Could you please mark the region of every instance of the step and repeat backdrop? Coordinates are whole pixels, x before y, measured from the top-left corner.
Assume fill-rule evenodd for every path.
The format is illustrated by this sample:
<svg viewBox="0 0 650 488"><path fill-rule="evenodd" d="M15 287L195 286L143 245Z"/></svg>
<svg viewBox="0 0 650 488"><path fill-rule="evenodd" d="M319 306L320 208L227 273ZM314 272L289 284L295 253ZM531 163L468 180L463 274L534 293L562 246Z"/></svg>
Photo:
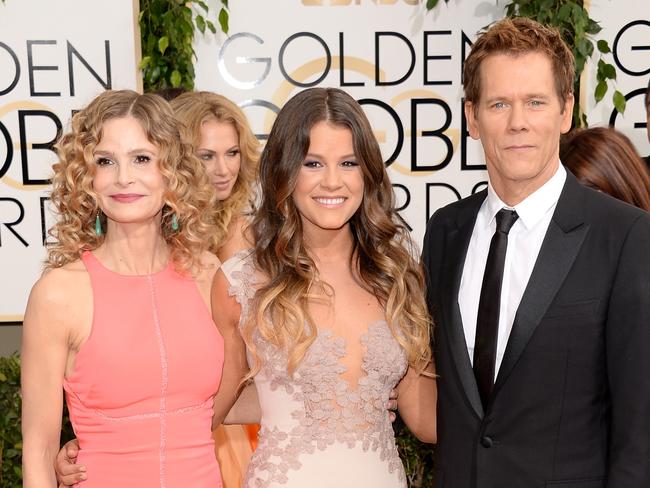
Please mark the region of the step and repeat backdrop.
<svg viewBox="0 0 650 488"><path fill-rule="evenodd" d="M504 3L493 0L452 0L427 13L422 0L232 0L230 4L230 34L196 34L196 88L224 94L243 107L257 136L263 141L270 130L276 114L288 98L308 86L335 86L348 91L363 107L371 121L388 169L401 213L410 226L416 242L421 242L428 217L439 207L484 188L487 178L480 144L468 137L462 109L461 69L478 31L503 16ZM20 325L30 288L41 273L48 228L54 219L48 210L48 180L55 157L51 149L58 132L67 128L71 115L104 89L138 88L139 34L136 27L138 5L134 0L106 2L82 0L6 0L0 7L0 276L0 355L19 346L14 341L3 340L3 333ZM614 51L603 58L616 65L619 76L614 85L625 94L629 104L624 116L616 114L608 99L595 106L590 95L583 98L591 125L613 124L630 136L642 154L649 154L643 93L650 76L650 3L633 0L593 0L588 4L592 15L604 28L599 37L607 40ZM596 82L594 66L589 66L582 80L590 94ZM213 0L210 11L217 12L219 5Z"/></svg>
<svg viewBox="0 0 650 488"><path fill-rule="evenodd" d="M19 330L30 289L41 274L48 228L53 224L48 205L51 166L56 160L52 147L58 133L69 128L71 115L104 90L112 88L140 89L141 85L137 64L140 56L139 33L136 29L138 4L132 0L115 0L110 2L79 0L5 0L0 6L0 327L0 354L6 354L18 349Z"/></svg>

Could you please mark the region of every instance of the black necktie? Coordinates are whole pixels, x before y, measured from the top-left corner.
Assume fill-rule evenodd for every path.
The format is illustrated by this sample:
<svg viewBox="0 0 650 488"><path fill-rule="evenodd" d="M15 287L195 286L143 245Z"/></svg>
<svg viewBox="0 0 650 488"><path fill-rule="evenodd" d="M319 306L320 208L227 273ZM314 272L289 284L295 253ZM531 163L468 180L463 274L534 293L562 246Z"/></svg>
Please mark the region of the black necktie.
<svg viewBox="0 0 650 488"><path fill-rule="evenodd" d="M473 368L479 391L484 408L486 408L493 389L497 343L502 283L508 237L508 233L518 217L517 213L512 210L501 209L496 216L496 230L492 237L483 278L479 303L473 360Z"/></svg>

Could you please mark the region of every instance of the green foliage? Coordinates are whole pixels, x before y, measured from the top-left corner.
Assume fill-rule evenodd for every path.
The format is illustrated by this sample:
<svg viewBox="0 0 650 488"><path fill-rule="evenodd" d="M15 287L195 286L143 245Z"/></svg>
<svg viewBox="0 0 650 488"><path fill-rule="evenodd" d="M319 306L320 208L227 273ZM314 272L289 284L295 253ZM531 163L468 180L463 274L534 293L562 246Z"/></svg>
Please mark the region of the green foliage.
<svg viewBox="0 0 650 488"><path fill-rule="evenodd" d="M575 79L574 92L576 96L576 102L573 115L573 127L587 126L586 117L579 105L580 77L589 58L595 55L593 36L600 32L601 28L597 22L589 17L588 11L584 7L584 0L511 0L505 7L507 17L523 16L533 19L545 25L556 27L573 52L575 59ZM604 40L599 40L596 44L599 59L597 67L597 84L593 94L596 102L600 102L605 96L609 87L609 81L616 80L616 70L614 65L605 62L602 56L611 52L608 42ZM612 98L616 110L623 114L625 108L625 98L620 91L614 90ZM438 4L438 0L427 0L427 9L432 9Z"/></svg>
<svg viewBox="0 0 650 488"><path fill-rule="evenodd" d="M20 363L18 358L15 354L10 357L0 359L0 486L9 488L20 487L22 483L22 473L21 469L22 457L22 440L20 426L21 401L20 394Z"/></svg>
<svg viewBox="0 0 650 488"><path fill-rule="evenodd" d="M399 419L395 424L395 435L397 447L405 469L409 488L429 488L433 487L433 456L434 446L429 444L420 443Z"/></svg>
<svg viewBox="0 0 650 488"><path fill-rule="evenodd" d="M20 360L17 354L7 357L0 357L0 488L18 488L22 486L22 446L21 421L20 372ZM62 425L61 442L66 442L74 437L73 431L66 411L64 413Z"/></svg>
<svg viewBox="0 0 650 488"><path fill-rule="evenodd" d="M426 2L426 6L427 10L431 10L432 9L438 4L439 0L427 0ZM446 4L449 0L444 0Z"/></svg>
<svg viewBox="0 0 650 488"><path fill-rule="evenodd" d="M203 35L208 30L213 34L217 32L216 26L210 19L210 9L205 1L186 2L182 0L140 0L139 22L141 33L142 58L139 66L142 71L145 91L154 91L180 87L189 90L193 89L195 76L194 65L195 52L192 45L196 29ZM221 0L221 6L217 19L221 30L227 34L229 21L228 0Z"/></svg>
<svg viewBox="0 0 650 488"><path fill-rule="evenodd" d="M512 0L506 7L506 13L507 17L521 16L533 19L545 25L556 27L573 52L576 66L575 71L576 77L574 92L578 102L580 90L580 77L587 61L595 53L593 37L602 30L598 22L590 18L588 12L584 7L584 0ZM616 80L615 66L605 62L601 56L611 52L608 42L600 39L596 44L599 59L597 67L597 84L593 94L596 102L601 102L608 90L608 80ZM587 124L587 120L578 103L574 105L573 124L576 128ZM614 105L619 112L623 113L625 109L625 100L620 91L615 90L612 97Z"/></svg>

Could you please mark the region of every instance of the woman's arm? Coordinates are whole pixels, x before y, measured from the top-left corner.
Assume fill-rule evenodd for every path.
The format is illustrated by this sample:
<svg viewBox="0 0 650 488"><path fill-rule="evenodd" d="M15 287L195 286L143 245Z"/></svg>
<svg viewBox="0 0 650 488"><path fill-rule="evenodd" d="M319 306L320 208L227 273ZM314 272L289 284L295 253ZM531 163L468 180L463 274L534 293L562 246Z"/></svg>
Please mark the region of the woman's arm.
<svg viewBox="0 0 650 488"><path fill-rule="evenodd" d="M54 461L59 449L63 401L63 393L62 386L68 354L69 338L66 316L70 319L76 315L74 311L69 309L74 304L66 295L70 293L70 288L59 286L63 284L54 275L54 271L39 280L32 289L25 314L22 333L21 374L22 396L23 472L24 487L57 487L54 469Z"/></svg>
<svg viewBox="0 0 650 488"><path fill-rule="evenodd" d="M397 387L397 402L400 415L409 429L420 441L428 443L437 443L436 419L437 388L434 365L430 363L423 373L419 374L409 366L407 373Z"/></svg>
<svg viewBox="0 0 650 488"><path fill-rule="evenodd" d="M250 382L244 387L235 403L232 407L223 421L224 424L256 424L261 422L261 410L259 403L257 392L254 382Z"/></svg>
<svg viewBox="0 0 650 488"><path fill-rule="evenodd" d="M236 400L240 392L240 383L248 371L245 344L239 332L239 323L241 312L241 307L234 297L228 294L229 284L223 272L219 269L214 277L211 293L211 305L213 319L224 340L224 364L220 386L214 402L214 410L213 427L221 424Z"/></svg>

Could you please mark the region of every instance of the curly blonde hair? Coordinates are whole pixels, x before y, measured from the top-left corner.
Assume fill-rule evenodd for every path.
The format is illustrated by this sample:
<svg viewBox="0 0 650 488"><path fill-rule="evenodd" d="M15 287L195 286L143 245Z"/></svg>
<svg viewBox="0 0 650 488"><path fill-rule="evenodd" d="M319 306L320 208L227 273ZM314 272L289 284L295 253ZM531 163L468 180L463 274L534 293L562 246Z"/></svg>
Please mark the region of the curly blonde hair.
<svg viewBox="0 0 650 488"><path fill-rule="evenodd" d="M349 222L355 243L350 265L359 276L364 287L376 297L385 309L386 320L393 335L406 352L409 364L421 372L431 359L430 338L431 320L425 303L423 274L414 257L409 231L396 211L392 187L384 166L380 150L369 123L359 104L342 90L331 88L311 88L298 94L288 101L278 115L260 160L261 205L252 224L252 232L256 242L255 255L256 266L268 280L257 292L250 316L243 326L243 336L255 359L250 376L255 375L261 369L261 360L256 351L252 335L260 333L261 338L288 352L288 373L294 372L318 334L307 307L316 288L329 287L319 280L317 268L305 245L301 218L292 198L298 174L310 144L310 129L321 120L351 130L356 158L363 172L364 192L362 204Z"/></svg>
<svg viewBox="0 0 650 488"><path fill-rule="evenodd" d="M99 212L98 198L93 188L93 180L96 170L94 151L101 139L103 126L107 121L118 118L132 117L140 123L149 141L159 149L158 164L166 186L162 211L161 232L170 249L170 257L179 270L190 270L199 267L201 254L207 248L206 237L213 232L214 194L201 161L194 155L190 145L182 141L177 121L168 102L154 94L139 94L131 90L105 91L97 97L86 107L73 116L70 131L61 137L55 146L59 160L53 167L51 201L59 220L48 232L57 242L49 247L46 268L56 268L79 259L83 251L96 249L104 242L104 235L95 234L95 220ZM180 229L172 230L172 220L175 213ZM106 217L102 215L102 227L106 228Z"/></svg>
<svg viewBox="0 0 650 488"><path fill-rule="evenodd" d="M219 249L228 235L232 222L247 210L254 211L253 187L255 182L259 155L260 144L253 133L243 112L238 106L228 99L222 96L211 92L200 91L183 93L170 102L178 118L183 124L182 129L184 137L191 142L195 149L200 146L200 130L203 123L207 120L213 119L233 125L238 135L238 141L241 157L241 163L239 173L231 195L225 200L216 202L216 224L217 230L211 237L211 249L215 252Z"/></svg>

